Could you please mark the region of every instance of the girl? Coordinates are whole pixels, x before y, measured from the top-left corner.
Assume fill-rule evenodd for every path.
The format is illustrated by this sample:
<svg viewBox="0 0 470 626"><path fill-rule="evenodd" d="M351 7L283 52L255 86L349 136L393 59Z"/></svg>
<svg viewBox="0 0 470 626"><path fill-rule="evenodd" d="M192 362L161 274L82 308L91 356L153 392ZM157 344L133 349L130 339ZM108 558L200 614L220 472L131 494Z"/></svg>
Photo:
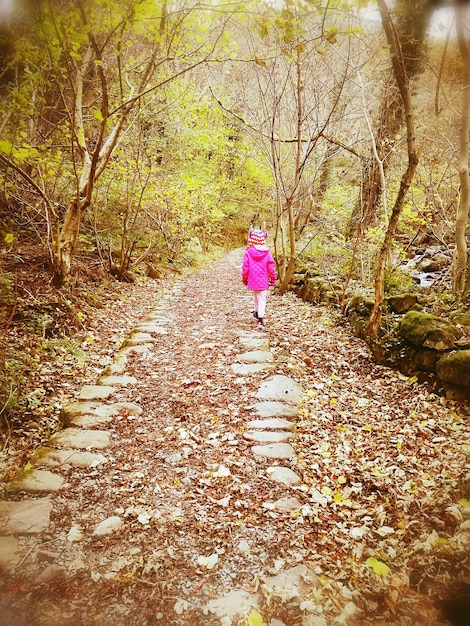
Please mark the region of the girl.
<svg viewBox="0 0 470 626"><path fill-rule="evenodd" d="M242 282L253 292L254 302L254 308L253 315L258 321L258 328L263 329L267 295L269 286L274 285L277 278L274 260L265 242L267 234L259 230L249 232L248 248L244 255L242 267Z"/></svg>

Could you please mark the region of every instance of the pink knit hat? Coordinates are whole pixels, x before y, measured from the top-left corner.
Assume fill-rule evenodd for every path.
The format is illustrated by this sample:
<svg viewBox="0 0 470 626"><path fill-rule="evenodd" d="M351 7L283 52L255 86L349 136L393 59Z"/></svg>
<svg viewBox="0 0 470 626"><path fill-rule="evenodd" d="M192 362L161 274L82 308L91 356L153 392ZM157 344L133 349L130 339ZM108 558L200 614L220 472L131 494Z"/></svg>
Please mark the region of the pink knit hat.
<svg viewBox="0 0 470 626"><path fill-rule="evenodd" d="M267 233L265 233L260 230L256 230L254 231L250 231L249 233L249 237L248 244L251 245L261 245L265 244L265 241L267 237Z"/></svg>

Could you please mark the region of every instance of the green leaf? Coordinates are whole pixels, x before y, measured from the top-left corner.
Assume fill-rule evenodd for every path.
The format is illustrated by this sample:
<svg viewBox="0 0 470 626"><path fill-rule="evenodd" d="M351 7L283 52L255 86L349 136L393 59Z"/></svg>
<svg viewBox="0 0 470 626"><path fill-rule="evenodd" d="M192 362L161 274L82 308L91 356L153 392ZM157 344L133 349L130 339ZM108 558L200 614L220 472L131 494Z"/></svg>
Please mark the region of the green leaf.
<svg viewBox="0 0 470 626"><path fill-rule="evenodd" d="M104 119L101 111L97 109L93 112L93 116L97 121L101 123L103 120Z"/></svg>
<svg viewBox="0 0 470 626"><path fill-rule="evenodd" d="M369 557L366 561L366 565L374 571L377 575L382 576L390 574L391 572L390 568L386 564L379 560L375 557Z"/></svg>
<svg viewBox="0 0 470 626"><path fill-rule="evenodd" d="M254 610L248 616L247 620L248 626L265 626L265 624L262 616L258 611Z"/></svg>

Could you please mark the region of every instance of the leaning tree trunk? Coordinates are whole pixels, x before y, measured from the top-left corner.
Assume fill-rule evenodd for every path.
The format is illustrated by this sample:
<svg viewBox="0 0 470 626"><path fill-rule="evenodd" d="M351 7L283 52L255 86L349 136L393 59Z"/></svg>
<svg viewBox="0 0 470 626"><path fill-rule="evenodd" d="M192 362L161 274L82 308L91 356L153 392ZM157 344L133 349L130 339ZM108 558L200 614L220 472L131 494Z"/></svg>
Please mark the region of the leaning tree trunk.
<svg viewBox="0 0 470 626"><path fill-rule="evenodd" d="M409 79L407 75L400 43L397 37L385 0L377 0L378 5L384 29L390 49L392 65L399 90L402 98L407 130L408 166L401 180L400 188L393 208L392 213L378 259L375 277L375 298L374 305L366 331L366 335L371 339L376 339L379 330L381 318L381 308L384 297L385 269L391 250L401 211L418 163L418 154L416 143L414 125L414 114L411 101Z"/></svg>
<svg viewBox="0 0 470 626"><path fill-rule="evenodd" d="M463 8L459 6L456 10L456 26L459 48L463 63L462 76L462 108L460 138L459 163L460 198L455 223L455 240L456 248L453 272L453 292L460 297L469 288L468 251L466 236L466 228L468 219L470 204L469 171L469 139L470 117L470 52L465 38L464 19L464 13Z"/></svg>
<svg viewBox="0 0 470 626"><path fill-rule="evenodd" d="M353 237L366 231L376 219L383 191L382 176L387 170L389 163L388 155L390 142L394 142L404 122L404 114L402 100L398 92L394 77L384 85L380 108L381 114L376 135L375 146L382 165L382 172L373 149L363 161L361 190L351 217L349 227L349 236ZM421 70L424 48L424 41L433 11L433 4L427 0L410 0L397 3L397 22L393 27L402 53L402 57L408 80L416 76Z"/></svg>

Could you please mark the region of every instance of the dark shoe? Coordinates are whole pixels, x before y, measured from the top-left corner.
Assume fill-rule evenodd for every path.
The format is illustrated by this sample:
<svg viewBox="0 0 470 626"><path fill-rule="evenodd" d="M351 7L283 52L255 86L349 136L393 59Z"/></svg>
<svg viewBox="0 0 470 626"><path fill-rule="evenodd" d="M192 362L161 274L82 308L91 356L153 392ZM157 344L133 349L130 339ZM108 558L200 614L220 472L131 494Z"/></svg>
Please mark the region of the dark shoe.
<svg viewBox="0 0 470 626"><path fill-rule="evenodd" d="M258 319L258 315L257 311L254 311L252 312L255 319Z"/></svg>
<svg viewBox="0 0 470 626"><path fill-rule="evenodd" d="M265 326L264 322L262 318L258 318L258 328L260 329L264 329L265 327Z"/></svg>

